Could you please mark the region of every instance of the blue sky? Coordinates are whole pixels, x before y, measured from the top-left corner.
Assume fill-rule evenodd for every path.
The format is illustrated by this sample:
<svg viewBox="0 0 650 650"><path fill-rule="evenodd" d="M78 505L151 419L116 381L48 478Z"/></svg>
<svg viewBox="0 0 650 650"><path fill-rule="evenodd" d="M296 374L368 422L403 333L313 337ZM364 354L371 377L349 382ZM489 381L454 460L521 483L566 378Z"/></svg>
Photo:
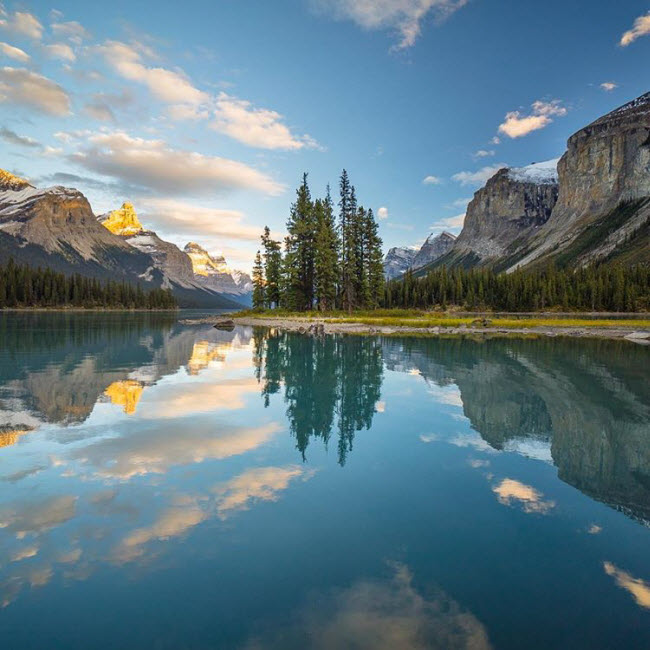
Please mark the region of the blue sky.
<svg viewBox="0 0 650 650"><path fill-rule="evenodd" d="M328 181L335 190L341 169L347 167L361 203L379 213L384 247L419 244L431 231L459 231L467 200L499 165L519 166L560 156L570 134L607 111L649 90L650 6L649 1L560 0L203 0L93 3L56 0L55 4L41 2L5 3L0 24L0 127L1 167L20 173L39 185L68 184L83 190L98 214L132 200L146 226L182 246L191 239L224 253L235 267L249 268L258 243L257 234L266 223L280 235L302 171L308 171L313 194L322 194Z"/></svg>

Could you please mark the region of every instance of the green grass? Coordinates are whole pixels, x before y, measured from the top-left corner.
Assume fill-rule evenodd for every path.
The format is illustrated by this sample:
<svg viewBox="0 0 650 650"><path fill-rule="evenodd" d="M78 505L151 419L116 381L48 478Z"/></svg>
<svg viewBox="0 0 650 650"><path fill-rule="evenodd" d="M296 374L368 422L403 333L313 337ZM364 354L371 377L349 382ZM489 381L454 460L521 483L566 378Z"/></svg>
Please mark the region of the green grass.
<svg viewBox="0 0 650 650"><path fill-rule="evenodd" d="M248 310L236 314L236 316L281 319L291 318L309 321L316 319L334 323L360 324L372 326L398 326L420 328L469 326L478 318L474 316L457 317L443 312L426 312L415 310L381 310L356 312L352 315L345 312L292 312L280 310L257 311ZM538 327L595 328L628 326L632 324L634 328L650 329L650 319L635 319L631 320L600 318L596 319L576 318L559 318L540 316L522 316L518 316L491 318L487 316L490 322L484 329L504 328L519 329Z"/></svg>

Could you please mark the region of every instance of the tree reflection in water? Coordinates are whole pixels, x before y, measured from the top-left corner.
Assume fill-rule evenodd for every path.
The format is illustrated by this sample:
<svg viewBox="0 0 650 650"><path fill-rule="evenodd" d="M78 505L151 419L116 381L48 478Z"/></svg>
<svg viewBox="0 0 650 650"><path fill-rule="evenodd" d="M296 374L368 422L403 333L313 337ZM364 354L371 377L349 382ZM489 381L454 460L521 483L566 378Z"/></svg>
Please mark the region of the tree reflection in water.
<svg viewBox="0 0 650 650"><path fill-rule="evenodd" d="M265 406L269 405L270 397L283 389L291 435L295 436L297 448L305 459L310 437L321 438L327 447L334 429L338 432L338 460L341 465L345 464L348 453L352 450L355 433L364 429L370 429L380 395L383 373L382 347L380 339L374 337L352 336L313 337L256 328L254 332L254 362Z"/></svg>

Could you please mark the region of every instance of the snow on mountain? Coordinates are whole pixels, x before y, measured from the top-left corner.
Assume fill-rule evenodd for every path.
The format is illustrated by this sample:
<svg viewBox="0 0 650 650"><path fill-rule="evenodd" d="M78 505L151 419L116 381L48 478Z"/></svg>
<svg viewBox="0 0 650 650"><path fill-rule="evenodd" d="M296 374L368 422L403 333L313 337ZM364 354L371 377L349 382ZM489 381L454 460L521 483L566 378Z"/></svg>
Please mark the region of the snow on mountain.
<svg viewBox="0 0 650 650"><path fill-rule="evenodd" d="M558 175L557 166L560 158L556 158L551 160L532 164L521 168L508 168L508 175L511 179L519 182L541 184L556 184L558 181Z"/></svg>

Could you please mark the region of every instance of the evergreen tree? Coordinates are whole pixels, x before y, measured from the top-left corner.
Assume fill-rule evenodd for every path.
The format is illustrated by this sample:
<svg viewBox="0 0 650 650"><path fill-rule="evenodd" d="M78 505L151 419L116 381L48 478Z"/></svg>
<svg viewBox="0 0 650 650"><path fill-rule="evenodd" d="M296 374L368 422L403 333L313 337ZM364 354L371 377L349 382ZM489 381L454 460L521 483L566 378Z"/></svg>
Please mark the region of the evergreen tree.
<svg viewBox="0 0 650 650"><path fill-rule="evenodd" d="M280 303L280 294L282 279L282 261L281 246L279 242L270 238L270 231L267 225L262 236L262 243L264 250L265 306L271 308L278 307Z"/></svg>
<svg viewBox="0 0 650 650"><path fill-rule="evenodd" d="M312 308L314 296L314 258L316 231L316 226L313 206L307 180L306 172L303 176L303 182L296 192L297 196L296 201L291 207L290 217L287 223L288 236L285 241L285 281L288 302L293 309L304 310Z"/></svg>
<svg viewBox="0 0 650 650"><path fill-rule="evenodd" d="M382 245L383 243L378 233L378 225L374 217L372 209L367 212L364 230L365 247L366 254L365 267L367 270L367 277L368 295L366 303L367 307L373 309L377 308L381 302L384 291L384 275Z"/></svg>
<svg viewBox="0 0 650 650"><path fill-rule="evenodd" d="M252 304L254 309L261 309L265 307L266 303L264 280L264 270L262 262L262 258L259 250L258 249L255 259L252 278L253 284Z"/></svg>
<svg viewBox="0 0 650 650"><path fill-rule="evenodd" d="M329 187L328 185L325 201L317 200L314 206L314 210L317 226L314 267L315 281L315 296L318 307L321 311L331 310L335 307L338 272L338 242Z"/></svg>
<svg viewBox="0 0 650 650"><path fill-rule="evenodd" d="M339 209L339 227L341 247L340 268L341 277L340 284L340 303L343 308L350 311L356 306L357 297L356 290L358 285L357 268L357 237L358 233L357 220L357 207L356 196L354 188L350 183L347 171L344 169L341 175L339 185L340 194Z"/></svg>

